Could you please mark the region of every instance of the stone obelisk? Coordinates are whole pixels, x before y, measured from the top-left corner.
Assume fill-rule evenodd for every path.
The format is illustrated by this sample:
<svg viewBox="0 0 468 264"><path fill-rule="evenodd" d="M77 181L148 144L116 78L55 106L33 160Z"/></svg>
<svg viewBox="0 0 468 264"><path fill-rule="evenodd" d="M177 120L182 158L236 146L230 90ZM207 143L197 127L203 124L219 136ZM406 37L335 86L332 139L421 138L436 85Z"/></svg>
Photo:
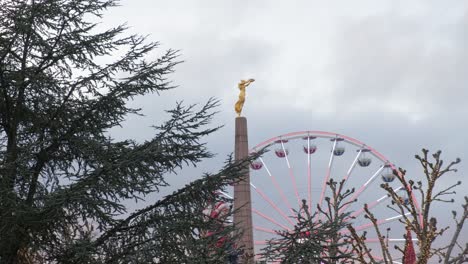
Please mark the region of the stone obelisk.
<svg viewBox="0 0 468 264"><path fill-rule="evenodd" d="M246 168L242 176L242 180L234 186L234 223L241 228L243 233L238 244L244 249L244 253L240 263L248 264L253 263L254 257L254 248L252 221L251 200L250 177L248 168ZM235 160L241 160L248 157L249 153L248 140L247 119L240 116L245 99L245 89L250 83L254 81L252 78L246 81L242 80L238 85L240 90L239 99L236 104L235 109L238 115L235 120Z"/></svg>

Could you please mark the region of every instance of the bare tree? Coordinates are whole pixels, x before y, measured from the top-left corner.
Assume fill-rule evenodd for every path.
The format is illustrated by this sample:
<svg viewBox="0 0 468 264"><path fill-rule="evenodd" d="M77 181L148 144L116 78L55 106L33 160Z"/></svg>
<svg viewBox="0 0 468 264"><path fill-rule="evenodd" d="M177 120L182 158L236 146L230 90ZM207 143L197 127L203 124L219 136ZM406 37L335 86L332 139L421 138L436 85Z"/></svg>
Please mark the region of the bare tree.
<svg viewBox="0 0 468 264"><path fill-rule="evenodd" d="M416 262L418 264L424 264L434 257L438 257L440 263L451 264L466 263L468 260L468 242L463 245L459 244L460 235L463 229L464 223L468 215L468 197L465 196L465 200L462 206L462 213L461 217L457 217L457 212L452 212L455 223L455 229L448 245L436 248L434 247L436 239L447 233L445 232L451 227L447 226L441 228L437 227L437 218L431 212L431 207L434 202L454 202L454 200L446 197L455 194L454 188L462 183L459 181L439 191L436 189L438 181L445 175L451 172L457 172L454 166L460 162L459 157L444 167L444 162L441 158L441 150L432 154L432 158L428 155L429 151L423 148L421 156L417 155L415 156L423 168L424 176L424 181L417 181L409 180L405 177L406 171L400 168L394 172L401 184L406 187L405 190L407 197L412 199L404 200L396 191L387 184L382 184L381 186L391 198L392 202L388 207L402 216L400 223L406 225L407 229L415 233L419 250ZM358 234L352 226L347 226L353 238L352 246L361 263L381 263L374 258L371 250L366 244L366 233ZM377 220L374 215L369 209L367 205L364 206L365 215L372 223L377 233L381 248L384 263L393 263L393 259L389 250L386 238L382 233L377 224ZM404 250L397 246L394 247L404 255ZM420 207L414 201L416 198L421 202Z"/></svg>

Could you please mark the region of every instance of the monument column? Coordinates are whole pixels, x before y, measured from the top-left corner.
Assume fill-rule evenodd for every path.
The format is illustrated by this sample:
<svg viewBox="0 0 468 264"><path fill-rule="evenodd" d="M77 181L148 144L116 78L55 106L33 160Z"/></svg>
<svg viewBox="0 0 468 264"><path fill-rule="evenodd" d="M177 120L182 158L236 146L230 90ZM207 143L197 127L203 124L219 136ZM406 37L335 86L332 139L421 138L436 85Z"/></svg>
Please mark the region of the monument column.
<svg viewBox="0 0 468 264"><path fill-rule="evenodd" d="M247 259L242 260L242 263L248 263L253 262L253 257L254 253L253 248L254 245L253 240L252 219L251 202L250 180L249 169L247 168L243 173L242 180L234 186L234 223L241 228L243 233L240 239L240 246L244 248L244 256L247 256ZM247 127L247 119L244 117L237 117L235 120L235 159L240 160L248 157L249 153Z"/></svg>
<svg viewBox="0 0 468 264"><path fill-rule="evenodd" d="M243 232L238 245L244 249L244 253L241 259L241 263L246 264L254 263L254 251L253 232L252 221L251 200L249 167L240 173L242 173L241 181L234 185L234 222ZM255 79L249 79L247 80L241 80L238 86L240 91L239 98L235 105L235 110L238 116L235 120L235 160L241 160L247 158L249 154L248 140L247 119L241 116L242 109L245 101L246 89Z"/></svg>

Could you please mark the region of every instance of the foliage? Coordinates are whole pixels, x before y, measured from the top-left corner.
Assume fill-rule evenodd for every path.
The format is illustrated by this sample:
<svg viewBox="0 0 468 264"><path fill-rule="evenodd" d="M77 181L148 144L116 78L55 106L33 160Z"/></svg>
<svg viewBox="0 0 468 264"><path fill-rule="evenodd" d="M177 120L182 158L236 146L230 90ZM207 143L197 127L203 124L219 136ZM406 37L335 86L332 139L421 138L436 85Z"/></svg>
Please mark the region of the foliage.
<svg viewBox="0 0 468 264"><path fill-rule="evenodd" d="M350 219L350 212L341 212L341 209L356 201L345 201L355 190L343 190L344 180L338 183L331 179L327 184L334 196L325 198L326 203L325 208L317 204L317 211L312 214L305 200L303 200L302 208L297 213L295 219L297 223L292 231L286 230L277 231L278 237L268 241L266 246L262 252L262 256L265 262L271 261L285 263L353 263L353 255L350 250L349 245L349 236L341 232L345 229Z"/></svg>
<svg viewBox="0 0 468 264"><path fill-rule="evenodd" d="M212 244L232 230L228 228L209 237L201 237L202 230L212 228L218 220L203 218L201 213L208 199L213 199L213 192L234 181L249 160L238 163L228 162L225 168L219 173L205 177L139 211L131 212L123 203L128 200L142 201L148 195L167 185L165 177L186 165L194 165L203 159L212 157L202 139L219 128L209 126L217 103L214 99L198 107L179 104L168 112L169 120L155 127L155 135L150 139L141 143L130 139L121 141L110 138L108 133L111 128L121 126L128 114L140 114L140 109L128 107L127 102L135 97L164 91L173 88L167 77L179 62L177 51L169 50L153 60L148 58L159 45L139 35L125 35L126 27L121 25L100 32L97 26L105 10L118 4L118 0L0 0L0 131L0 263L46 262L51 263L143 263L157 262L198 263L202 256L209 256L203 262L219 263L227 254L225 250L214 250Z"/></svg>

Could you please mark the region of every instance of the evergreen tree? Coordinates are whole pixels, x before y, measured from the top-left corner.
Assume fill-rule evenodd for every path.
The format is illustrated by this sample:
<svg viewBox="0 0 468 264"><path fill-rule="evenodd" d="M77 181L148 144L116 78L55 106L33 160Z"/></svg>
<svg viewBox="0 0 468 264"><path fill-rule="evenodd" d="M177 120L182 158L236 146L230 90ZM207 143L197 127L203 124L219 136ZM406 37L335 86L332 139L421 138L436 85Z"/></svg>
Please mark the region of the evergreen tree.
<svg viewBox="0 0 468 264"><path fill-rule="evenodd" d="M271 239L267 242L267 246L262 250L263 261L267 263L271 261L275 262L301 264L342 263L353 263L353 255L350 249L349 236L341 232L345 230L350 218L350 212L343 213L339 211L354 201L345 201L355 190L343 190L345 181L337 182L331 179L327 184L331 191L332 197L325 197L326 204L324 208L317 204L317 211L311 215L308 205L304 199L301 209L295 217L296 223L293 231L283 230L277 231L279 237Z"/></svg>
<svg viewBox="0 0 468 264"><path fill-rule="evenodd" d="M122 202L126 200L139 200L167 185L164 177L185 165L190 165L212 156L203 142L203 137L219 129L209 126L217 101L211 100L199 107L178 105L171 111L169 120L155 127L154 137L142 143L131 140L118 141L109 137L108 130L121 124L129 114L138 114L139 110L128 106L126 102L134 97L163 91L173 88L167 77L178 63L176 50L168 50L159 58L147 59L159 45L137 35L125 35L125 25L99 31L96 26L106 9L118 4L118 0L5 0L0 3L0 263L11 263L221 263L228 253L223 247L214 247L219 240L232 232L233 226L228 226L209 236L201 235L207 230L213 229L226 219L213 219L204 217L202 212L209 200L221 199L213 193L234 181L249 160L237 163L228 162L219 174L207 175L199 180L139 211L131 212ZM105 64L98 63L100 57L114 60ZM114 55L117 51L123 55L118 57Z"/></svg>

